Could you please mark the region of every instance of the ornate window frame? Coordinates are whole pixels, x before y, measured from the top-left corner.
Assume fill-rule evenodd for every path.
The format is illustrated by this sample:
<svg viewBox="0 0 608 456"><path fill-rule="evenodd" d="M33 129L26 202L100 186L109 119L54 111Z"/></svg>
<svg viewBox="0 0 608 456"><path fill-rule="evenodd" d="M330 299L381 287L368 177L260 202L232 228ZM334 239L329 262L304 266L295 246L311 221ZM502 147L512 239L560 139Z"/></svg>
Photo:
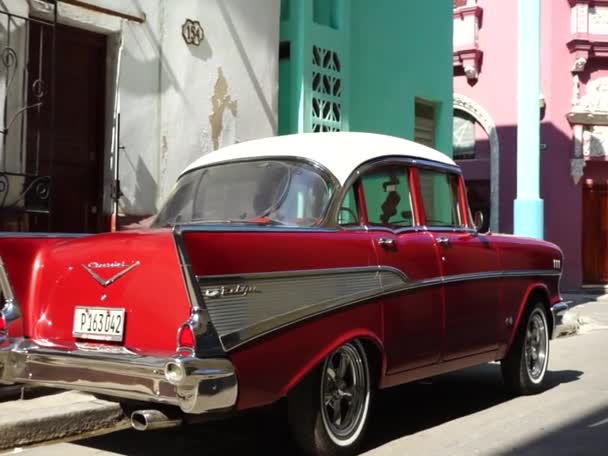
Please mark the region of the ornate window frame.
<svg viewBox="0 0 608 456"><path fill-rule="evenodd" d="M579 182L583 175L586 162L592 160L608 160L608 94L608 76L594 79L587 84L585 96L579 98L574 96L572 110L567 114L567 118L572 126L574 143L573 157L570 161L570 172L575 184Z"/></svg>
<svg viewBox="0 0 608 456"><path fill-rule="evenodd" d="M585 69L586 64L590 58L608 58L608 0L568 0L571 7L571 40L566 44L573 57L571 72L575 73L582 73Z"/></svg>
<svg viewBox="0 0 608 456"><path fill-rule="evenodd" d="M461 67L469 80L474 80L478 79L481 68L481 62L483 53L479 46L478 34L481 24L483 9L477 5L477 0L465 0L463 6L457 6L456 2L453 12L454 32L453 41L454 45L453 54L453 64L455 68Z"/></svg>
<svg viewBox="0 0 608 456"><path fill-rule="evenodd" d="M498 232L499 222L499 195L500 163L499 139L495 123L489 113L478 103L472 99L462 94L454 93L453 109L462 111L473 117L482 127L487 134L490 146L490 190L491 194L490 199L491 210L490 219L490 229L494 232Z"/></svg>

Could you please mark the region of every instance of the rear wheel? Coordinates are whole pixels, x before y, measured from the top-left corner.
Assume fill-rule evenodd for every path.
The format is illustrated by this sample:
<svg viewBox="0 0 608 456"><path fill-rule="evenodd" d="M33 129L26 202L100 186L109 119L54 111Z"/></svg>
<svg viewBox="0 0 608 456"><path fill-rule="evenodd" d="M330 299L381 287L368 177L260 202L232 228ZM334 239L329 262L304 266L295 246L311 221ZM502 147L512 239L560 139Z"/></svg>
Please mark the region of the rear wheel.
<svg viewBox="0 0 608 456"><path fill-rule="evenodd" d="M545 308L542 303L538 302L526 309L512 345L506 357L501 361L501 369L505 383L510 392L517 394L534 394L540 392L544 389L545 380L549 357L549 330Z"/></svg>
<svg viewBox="0 0 608 456"><path fill-rule="evenodd" d="M354 454L360 445L367 422L371 398L371 388L369 366L366 354L360 342L354 341L340 346L327 357L320 368L306 378L290 395L288 402L289 423L295 440L306 453L318 455L345 455Z"/></svg>

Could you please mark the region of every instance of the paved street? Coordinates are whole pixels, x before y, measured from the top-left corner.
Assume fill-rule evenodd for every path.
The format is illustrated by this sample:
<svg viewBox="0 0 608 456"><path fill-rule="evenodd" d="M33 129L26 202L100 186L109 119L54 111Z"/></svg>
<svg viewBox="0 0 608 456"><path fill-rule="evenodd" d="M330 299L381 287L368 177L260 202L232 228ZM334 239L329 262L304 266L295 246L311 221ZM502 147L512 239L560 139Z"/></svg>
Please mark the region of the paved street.
<svg viewBox="0 0 608 456"><path fill-rule="evenodd" d="M551 388L539 396L512 399L504 395L498 365L487 365L436 378L432 381L403 386L379 394L367 442L368 455L446 455L608 455L608 364L605 357L608 344L608 300L575 308L582 323L581 334L553 341L549 380ZM209 455L242 454L293 454L295 450L289 441L281 407L227 421L180 429L143 433L124 431L71 443L63 443L26 450L21 453L28 456L49 455L153 455L199 453Z"/></svg>

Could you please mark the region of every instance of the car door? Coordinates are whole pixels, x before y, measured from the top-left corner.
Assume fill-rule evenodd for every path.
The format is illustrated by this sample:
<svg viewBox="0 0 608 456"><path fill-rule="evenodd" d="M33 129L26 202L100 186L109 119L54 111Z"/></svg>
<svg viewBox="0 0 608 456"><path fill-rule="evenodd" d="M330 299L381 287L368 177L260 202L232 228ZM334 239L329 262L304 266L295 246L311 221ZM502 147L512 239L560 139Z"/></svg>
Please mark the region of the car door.
<svg viewBox="0 0 608 456"><path fill-rule="evenodd" d="M437 255L432 235L417 229L418 221L410 188L410 170L404 162L374 166L367 170L349 192L352 201L357 194L365 225L375 246L379 266L398 270L404 277L405 282L383 298L384 339L387 356L387 370L389 374L436 363L439 359L442 339L442 299L440 286L430 287L421 286L426 280L440 277ZM343 210L341 224L349 211Z"/></svg>
<svg viewBox="0 0 608 456"><path fill-rule="evenodd" d="M419 186L424 210L424 221L438 249L445 301L445 342L443 360L449 360L497 349L497 343L500 290L500 272L498 253L490 235L482 235L472 228L464 194L464 184L460 175L442 170L420 169L418 173Z"/></svg>

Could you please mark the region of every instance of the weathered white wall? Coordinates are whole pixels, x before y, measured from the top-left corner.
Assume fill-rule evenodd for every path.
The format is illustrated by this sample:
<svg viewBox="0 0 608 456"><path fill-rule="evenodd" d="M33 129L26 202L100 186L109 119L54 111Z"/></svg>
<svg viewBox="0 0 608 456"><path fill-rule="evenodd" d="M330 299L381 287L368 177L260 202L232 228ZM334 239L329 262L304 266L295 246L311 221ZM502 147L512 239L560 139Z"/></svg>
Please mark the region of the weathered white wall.
<svg viewBox="0 0 608 456"><path fill-rule="evenodd" d="M280 0L86 0L90 3L146 19L142 24L60 3L59 22L108 35L108 80L105 163L106 167L104 211L110 211L109 187L113 177L113 134L115 126L114 105L119 106L121 115L121 135L120 176L124 195L120 202L121 211L129 215L144 215L154 213L170 191L180 171L196 158L218 147L276 134L278 117L278 59ZM187 45L183 40L181 30L186 19L198 20L204 29L205 39L199 46ZM32 0L35 15L43 16L48 7L36 0ZM113 83L119 70L118 92ZM121 53L117 50L122 39ZM120 66L116 62L120 53Z"/></svg>
<svg viewBox="0 0 608 456"><path fill-rule="evenodd" d="M7 132L0 133L0 171L19 173L23 172L23 155L22 120L24 115L23 74L25 62L26 24L24 20L16 18L9 19L8 15L0 15L0 130L9 127ZM3 10L26 18L28 14L27 4L22 0L3 0ZM8 89L6 112L6 120L4 113L4 100ZM16 54L8 53L8 47L14 50ZM10 29L10 43L9 40L9 27Z"/></svg>
<svg viewBox="0 0 608 456"><path fill-rule="evenodd" d="M278 48L280 0L180 0L140 1L141 11L129 11L137 14L146 13L146 22L140 25L129 21L123 28L123 49L120 73L121 142L125 149L121 157L121 179L125 195L120 204L127 214L148 214L154 212L170 191L180 171L194 159L214 149L237 142L276 134L277 124L278 70ZM205 39L199 46L187 45L182 38L181 30L186 18L200 21L205 33Z"/></svg>
<svg viewBox="0 0 608 456"><path fill-rule="evenodd" d="M183 0L179 2L163 0L161 25L162 53L160 77L161 94L160 105L160 151L158 165L158 196L162 199L171 189L179 172L189 163L201 155L219 147L256 138L274 135L277 129L278 81L278 51L280 0ZM200 21L205 33L205 39L199 47L186 45L181 35L181 27L187 18Z"/></svg>

